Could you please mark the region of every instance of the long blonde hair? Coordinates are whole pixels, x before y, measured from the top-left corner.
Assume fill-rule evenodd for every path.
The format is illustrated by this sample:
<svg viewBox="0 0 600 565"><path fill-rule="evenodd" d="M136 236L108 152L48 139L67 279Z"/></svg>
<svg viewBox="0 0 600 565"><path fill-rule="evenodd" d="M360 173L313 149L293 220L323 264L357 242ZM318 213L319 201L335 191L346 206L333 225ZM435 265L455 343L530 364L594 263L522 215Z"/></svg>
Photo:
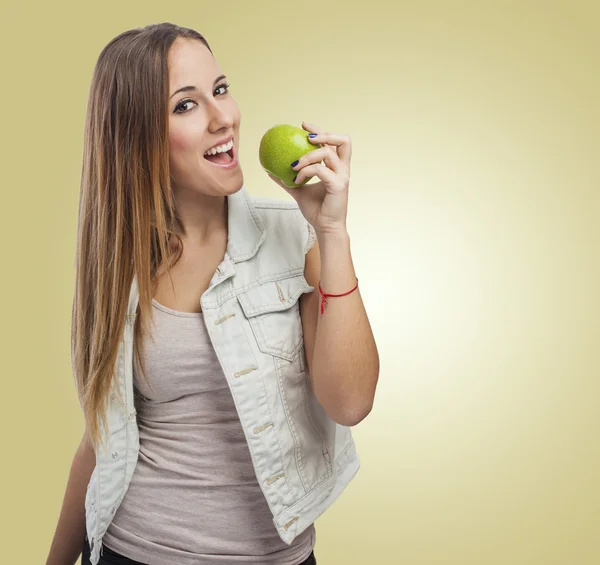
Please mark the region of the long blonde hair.
<svg viewBox="0 0 600 565"><path fill-rule="evenodd" d="M125 31L110 41L100 53L92 76L86 116L77 229L76 277L71 326L71 357L78 397L83 410L87 437L96 450L102 442L101 424L107 426L106 411L119 345L124 329L130 288L135 274L139 291L139 302L134 331L135 354L141 363L143 348L141 337L152 318L152 304L158 268L167 265L167 270L181 258L183 227L174 207L169 164L168 119L169 80L168 71L168 54L171 46L178 37L199 40L213 53L204 37L196 31L169 23L160 23Z"/></svg>

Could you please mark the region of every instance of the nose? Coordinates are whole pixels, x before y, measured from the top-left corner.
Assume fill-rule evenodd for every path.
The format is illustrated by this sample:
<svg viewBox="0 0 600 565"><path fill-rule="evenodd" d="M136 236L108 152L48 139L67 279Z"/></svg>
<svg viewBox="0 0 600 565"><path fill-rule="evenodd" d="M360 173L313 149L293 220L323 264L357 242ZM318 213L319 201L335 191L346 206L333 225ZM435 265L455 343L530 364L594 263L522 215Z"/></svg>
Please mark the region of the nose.
<svg viewBox="0 0 600 565"><path fill-rule="evenodd" d="M210 119L211 129L216 131L220 129L232 129L235 122L234 113L231 107L215 101L210 107L209 111L210 113Z"/></svg>

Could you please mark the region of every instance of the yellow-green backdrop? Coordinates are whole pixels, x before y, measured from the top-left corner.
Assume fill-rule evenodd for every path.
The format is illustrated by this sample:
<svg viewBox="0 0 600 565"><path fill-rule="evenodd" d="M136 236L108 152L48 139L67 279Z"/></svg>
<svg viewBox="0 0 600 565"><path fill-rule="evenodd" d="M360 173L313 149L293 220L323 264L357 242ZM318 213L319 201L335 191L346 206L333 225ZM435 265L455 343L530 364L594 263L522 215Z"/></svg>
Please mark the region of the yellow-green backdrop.
<svg viewBox="0 0 600 565"><path fill-rule="evenodd" d="M1 563L44 564L55 527L72 458L84 428L70 366L70 318L74 284L74 256L84 120L91 73L100 51L109 40L126 29L164 20L195 28L206 36L228 78L242 113L240 156L247 189L254 194L292 199L264 174L257 157L260 136L273 124L309 122L353 138L348 226L355 265L381 357L381 371L373 412L354 429L362 469L337 502L316 523L318 565L597 565L600 561L600 78L600 6L597 2L461 1L355 1L96 2L8 0L1 7L2 106L2 411L2 525Z"/></svg>

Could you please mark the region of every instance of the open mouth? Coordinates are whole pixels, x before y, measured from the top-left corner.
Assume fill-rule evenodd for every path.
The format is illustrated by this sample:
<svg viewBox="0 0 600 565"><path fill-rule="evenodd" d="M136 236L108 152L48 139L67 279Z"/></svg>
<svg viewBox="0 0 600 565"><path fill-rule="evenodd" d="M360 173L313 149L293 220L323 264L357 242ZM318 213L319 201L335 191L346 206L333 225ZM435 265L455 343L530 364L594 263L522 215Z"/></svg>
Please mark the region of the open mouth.
<svg viewBox="0 0 600 565"><path fill-rule="evenodd" d="M233 143L231 149L224 152L218 152L214 154L204 155L204 159L205 159L213 164L221 167L226 166L232 165L235 160L235 153Z"/></svg>
<svg viewBox="0 0 600 565"><path fill-rule="evenodd" d="M210 154L205 153L203 157L214 165L217 165L221 167L235 166L236 157L235 152L235 145L233 142L233 137L232 136L225 146L231 148L226 151L218 151L213 154L209 153ZM216 151L216 147L212 149ZM223 145L220 146L223 148Z"/></svg>

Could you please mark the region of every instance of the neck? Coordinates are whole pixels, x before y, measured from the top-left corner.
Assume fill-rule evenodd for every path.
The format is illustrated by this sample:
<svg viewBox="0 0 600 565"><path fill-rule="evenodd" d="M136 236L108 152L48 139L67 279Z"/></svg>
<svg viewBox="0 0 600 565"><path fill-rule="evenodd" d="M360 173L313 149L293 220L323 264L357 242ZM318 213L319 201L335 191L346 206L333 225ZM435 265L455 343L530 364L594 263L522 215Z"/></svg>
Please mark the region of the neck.
<svg viewBox="0 0 600 565"><path fill-rule="evenodd" d="M217 235L227 233L228 227L228 204L226 196L212 196L195 194L191 197L179 196L176 200L176 208L184 230L181 236L184 244L199 245L204 245L210 242Z"/></svg>

